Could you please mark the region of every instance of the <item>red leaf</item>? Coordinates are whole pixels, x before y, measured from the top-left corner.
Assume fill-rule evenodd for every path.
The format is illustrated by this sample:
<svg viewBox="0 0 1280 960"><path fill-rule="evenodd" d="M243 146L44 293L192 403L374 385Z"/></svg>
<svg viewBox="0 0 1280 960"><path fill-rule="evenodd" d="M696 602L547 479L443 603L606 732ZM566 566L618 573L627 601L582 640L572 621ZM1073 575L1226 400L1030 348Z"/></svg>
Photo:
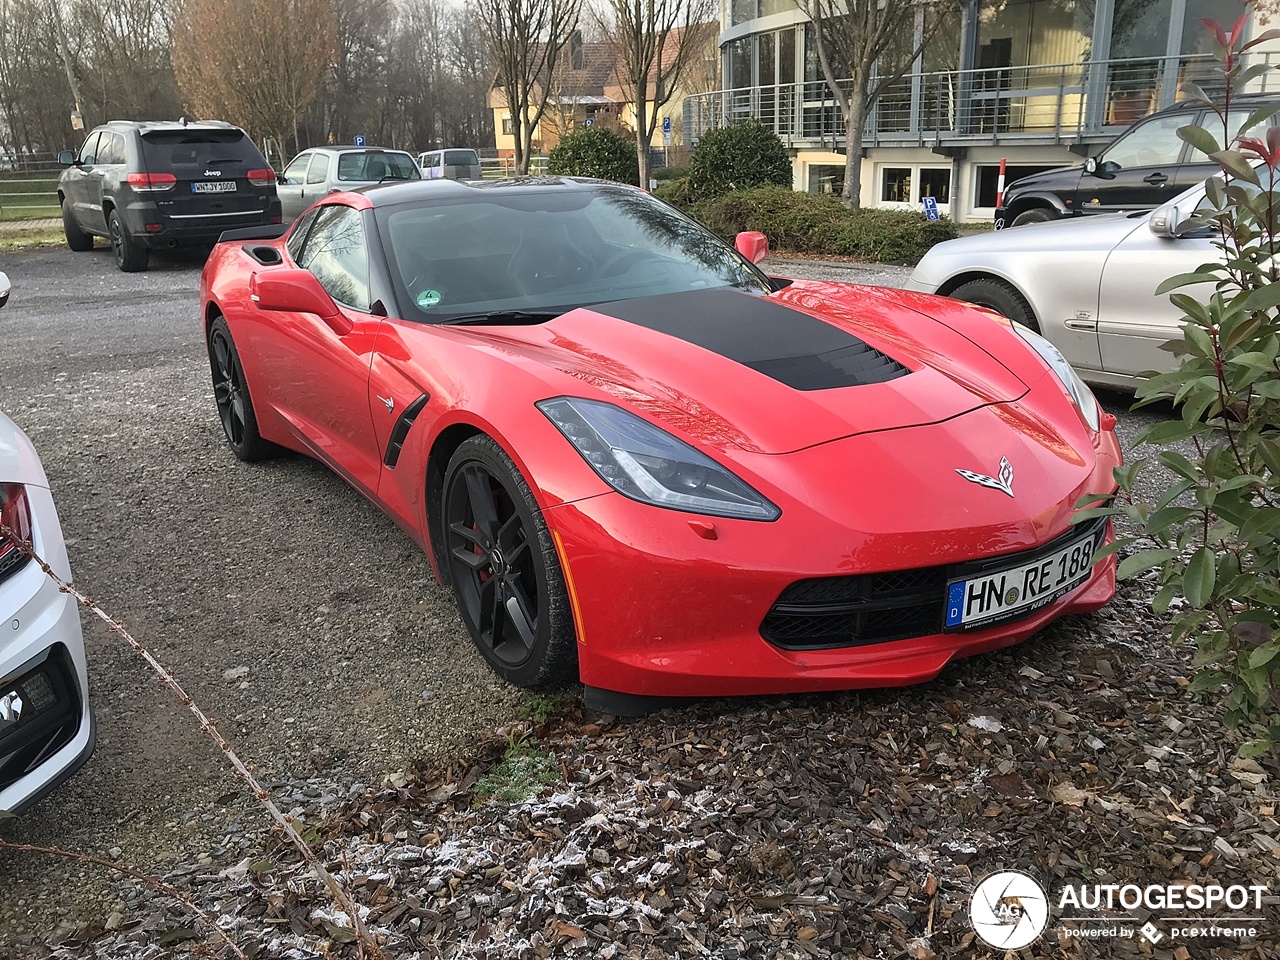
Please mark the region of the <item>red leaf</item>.
<svg viewBox="0 0 1280 960"><path fill-rule="evenodd" d="M1273 126L1268 129L1266 133L1267 153L1267 162L1270 167L1275 168L1280 165L1280 127Z"/></svg>
<svg viewBox="0 0 1280 960"><path fill-rule="evenodd" d="M1228 46L1228 38L1222 27L1214 20L1210 18L1198 18L1200 23L1213 33L1219 45L1225 48Z"/></svg>
<svg viewBox="0 0 1280 960"><path fill-rule="evenodd" d="M1234 49L1238 43L1246 24L1248 17L1247 13L1240 16L1233 25L1230 36L1230 48Z"/></svg>

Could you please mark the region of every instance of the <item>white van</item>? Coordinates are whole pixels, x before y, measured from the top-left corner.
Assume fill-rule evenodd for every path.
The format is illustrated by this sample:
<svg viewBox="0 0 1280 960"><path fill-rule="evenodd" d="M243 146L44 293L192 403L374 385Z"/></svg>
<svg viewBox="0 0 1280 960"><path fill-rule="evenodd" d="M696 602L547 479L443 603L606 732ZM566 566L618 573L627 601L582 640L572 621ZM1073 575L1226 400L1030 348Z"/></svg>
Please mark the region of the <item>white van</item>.
<svg viewBox="0 0 1280 960"><path fill-rule="evenodd" d="M482 178L482 171L479 157L475 150L467 149L448 149L420 153L417 157L424 179L442 179L465 180Z"/></svg>

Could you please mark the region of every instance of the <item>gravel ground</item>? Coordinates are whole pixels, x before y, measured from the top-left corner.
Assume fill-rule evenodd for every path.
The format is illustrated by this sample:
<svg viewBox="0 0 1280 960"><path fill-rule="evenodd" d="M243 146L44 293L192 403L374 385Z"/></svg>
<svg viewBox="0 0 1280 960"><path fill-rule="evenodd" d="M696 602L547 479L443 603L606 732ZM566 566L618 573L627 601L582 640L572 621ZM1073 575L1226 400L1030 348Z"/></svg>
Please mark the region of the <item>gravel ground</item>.
<svg viewBox="0 0 1280 960"><path fill-rule="evenodd" d="M472 651L447 596L416 547L372 506L319 465L298 456L252 467L237 463L223 447L194 316L199 265L192 259L161 260L141 275L118 274L106 250L76 256L63 250L6 256L16 294L0 316L0 407L23 426L41 451L60 509L78 582L172 665L193 695L224 719L223 729L299 812L314 817L353 801L346 827L335 833L365 865L388 858L352 825L372 803L393 842L426 833L481 839L506 828L506 807L470 807L466 769L447 779L429 772L460 754L492 763L491 730L510 723L524 699L497 683ZM899 876L891 889L914 889L925 863L902 847L912 836L910 804L868 810L885 826L878 839L836 842L830 806L858 774L864 789L896 794L899 766L857 773L885 734L898 764L920 749L932 754L939 710L953 700L964 767L1020 774L1046 810L1063 810L1049 794L1064 769L1103 792L1097 759L1054 758L1049 768L1020 740L999 749L965 730L965 716L992 714L1008 726L1032 724L995 680L1033 663L1066 688L1028 692L1027 710L1073 709L1081 664L1138 631L1133 708L1157 714L1187 666L1158 646L1139 597L1100 616L1070 621L1020 649L959 666L934 685L885 695L714 704L614 729L592 748L592 718L540 732L563 763L561 788L575 805L593 804L619 829L649 816L674 782L689 823L774 804L772 816L804 823L794 835L750 823L728 825L719 855L750 857L775 834L776 860L812 857L851 876L826 884L798 879L809 919L804 926L784 922L771 957L849 951L857 943L871 955L928 957L891 929L893 920L876 920L883 898L850 918L890 925L861 934L835 927L832 890L864 891ZM21 821L0 823L0 839L54 844L168 874L179 869L184 883L231 883L248 902L243 861L260 855L259 815L246 807L209 748L133 656L96 625L85 624L101 738L93 761L71 782ZM50 929L81 935L64 949L125 957L172 921L164 909L98 873L33 856L0 854L0 957L47 940ZM449 910L468 919L423 928L423 897L398 917L417 920L413 942L395 940L402 950L463 935L490 946L467 955L504 956L484 906L476 913L469 880L447 884ZM667 942L656 926L644 955L757 953L739 921ZM1017 837L1052 836L1072 820L1008 822L976 805L950 807L983 829L965 833L1006 852ZM899 284L910 272L901 268L773 260L778 274ZM818 730L824 770L796 779L788 815L757 772L793 761ZM647 779L654 745L715 740L722 757L694 776L663 761ZM547 853L535 845L554 809L515 815L515 844L485 871ZM546 931L534 927L560 915L572 927L597 922L586 903L520 914L532 955L546 956ZM391 777L404 799L452 781L445 805L393 812L387 797L365 794ZM1127 441L1161 412L1128 413L1123 396L1103 396ZM935 848L930 869L954 902L966 882ZM274 905L302 949L316 932L288 901ZM770 930L782 921L757 904L743 923ZM77 947L105 927L125 925L122 934ZM760 888L773 897L789 890L784 875ZM977 772L966 773L969 793L985 800ZM1154 829L1147 821L1125 827L1138 840ZM436 852L410 865L440 871ZM1164 671L1157 690L1142 670ZM576 944L578 937L552 933L552 942Z"/></svg>

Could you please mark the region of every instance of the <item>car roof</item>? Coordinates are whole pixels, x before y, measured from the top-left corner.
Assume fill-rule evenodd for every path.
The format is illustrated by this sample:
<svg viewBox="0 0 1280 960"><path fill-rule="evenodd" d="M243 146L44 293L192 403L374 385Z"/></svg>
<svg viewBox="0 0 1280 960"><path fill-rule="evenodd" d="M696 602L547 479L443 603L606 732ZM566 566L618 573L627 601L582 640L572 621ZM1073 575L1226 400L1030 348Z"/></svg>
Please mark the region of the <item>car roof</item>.
<svg viewBox="0 0 1280 960"><path fill-rule="evenodd" d="M1254 92L1252 93L1237 94L1232 97L1232 105L1242 104L1255 105L1273 102L1280 108L1280 92ZM1210 107L1211 105L1199 100L1186 100L1181 101L1148 116L1178 112L1194 111Z"/></svg>
<svg viewBox="0 0 1280 960"><path fill-rule="evenodd" d="M573 192L597 192L603 187L620 187L641 193L640 188L596 179L553 176L529 176L501 179L461 181L441 179L397 181L357 188L349 193L363 195L373 208L447 197L479 199L484 191L504 191L534 193Z"/></svg>
<svg viewBox="0 0 1280 960"><path fill-rule="evenodd" d="M409 151L396 148L389 148L377 146L366 146L362 147L347 145L322 145L309 148L299 152L322 152L338 154L350 152L361 153L399 153L409 155Z"/></svg>
<svg viewBox="0 0 1280 960"><path fill-rule="evenodd" d="M111 120L97 129L130 130L137 130L142 133L161 131L197 131L204 130L235 131L240 129L233 124L223 121L145 121Z"/></svg>

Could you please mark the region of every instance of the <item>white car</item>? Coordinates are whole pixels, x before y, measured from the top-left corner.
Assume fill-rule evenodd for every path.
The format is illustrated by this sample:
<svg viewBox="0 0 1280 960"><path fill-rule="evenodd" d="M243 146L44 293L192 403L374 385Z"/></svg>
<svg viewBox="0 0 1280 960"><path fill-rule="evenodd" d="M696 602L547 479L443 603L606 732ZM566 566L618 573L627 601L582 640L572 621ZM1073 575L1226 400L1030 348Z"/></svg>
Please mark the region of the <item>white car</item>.
<svg viewBox="0 0 1280 960"><path fill-rule="evenodd" d="M906 285L908 289L950 296L992 309L1038 331L1051 341L1087 382L1131 391L1149 373L1173 370L1178 360L1160 346L1180 336L1181 312L1155 290L1162 281L1221 257L1208 230L1178 233L1177 226L1189 217L1205 196L1202 183L1153 211L1111 214L1036 224L944 242L932 248L921 260ZM1196 297L1211 289L1209 285L1197 285L1179 290Z"/></svg>
<svg viewBox="0 0 1280 960"><path fill-rule="evenodd" d="M0 534L0 817L19 815L74 774L86 762L94 749L96 732L88 697L86 661L77 604L70 596L63 594L35 563L27 559L12 540ZM35 551L65 580L71 577L64 540L43 468L30 440L12 421L0 413L0 514L5 526L31 541ZM0 307L9 297L9 280L0 272Z"/></svg>

